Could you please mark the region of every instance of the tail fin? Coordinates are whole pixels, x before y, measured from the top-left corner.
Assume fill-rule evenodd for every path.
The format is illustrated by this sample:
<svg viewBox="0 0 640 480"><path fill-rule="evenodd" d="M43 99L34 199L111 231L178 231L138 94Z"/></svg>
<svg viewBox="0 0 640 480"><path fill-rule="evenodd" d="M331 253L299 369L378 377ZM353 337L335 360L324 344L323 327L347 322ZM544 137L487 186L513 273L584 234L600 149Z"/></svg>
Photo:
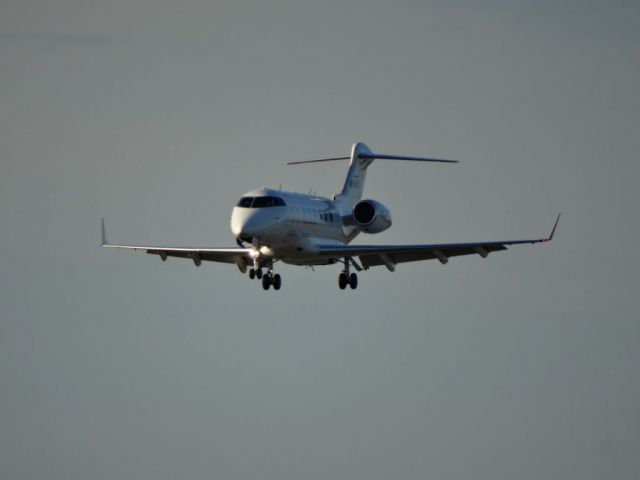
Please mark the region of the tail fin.
<svg viewBox="0 0 640 480"><path fill-rule="evenodd" d="M456 163L458 161L418 157L413 157L374 153L363 143L357 143L353 144L350 156L342 156L291 162L287 164L298 164L350 159L350 164L346 180L343 188L341 192L335 196L335 200L340 205L347 209L351 208L362 198L367 168L375 159L394 160L422 161L448 163Z"/></svg>
<svg viewBox="0 0 640 480"><path fill-rule="evenodd" d="M369 165L373 162L372 153L368 147L363 143L355 143L352 147L350 158L350 163L347 175L342 191L335 196L335 201L339 204L349 209L353 207L362 197L366 176L366 171Z"/></svg>

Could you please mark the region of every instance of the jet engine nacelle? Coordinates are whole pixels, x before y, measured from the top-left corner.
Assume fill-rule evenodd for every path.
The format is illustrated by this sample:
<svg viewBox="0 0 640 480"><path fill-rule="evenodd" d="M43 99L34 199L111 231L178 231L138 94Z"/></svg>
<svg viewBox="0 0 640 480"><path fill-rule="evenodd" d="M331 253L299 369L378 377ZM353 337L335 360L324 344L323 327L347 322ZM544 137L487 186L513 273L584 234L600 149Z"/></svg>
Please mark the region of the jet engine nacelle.
<svg viewBox="0 0 640 480"><path fill-rule="evenodd" d="M359 201L353 208L352 213L353 223L360 228L361 231L372 234L379 233L389 228L392 224L391 214L385 206L377 201L368 199Z"/></svg>

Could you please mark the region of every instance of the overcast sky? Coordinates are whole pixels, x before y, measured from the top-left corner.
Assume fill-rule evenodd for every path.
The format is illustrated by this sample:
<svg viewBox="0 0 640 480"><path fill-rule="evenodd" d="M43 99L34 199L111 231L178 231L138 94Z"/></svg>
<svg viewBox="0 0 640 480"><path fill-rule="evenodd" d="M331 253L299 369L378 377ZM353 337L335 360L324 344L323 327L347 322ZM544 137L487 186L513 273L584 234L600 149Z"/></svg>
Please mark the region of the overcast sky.
<svg viewBox="0 0 640 480"><path fill-rule="evenodd" d="M222 478L305 479L636 479L640 477L640 261L638 253L640 190L640 8L636 1L187 1L127 0L47 1L1 0L0 5L0 476L4 479ZM520 246L488 256L399 265L394 274L379 266L361 274L357 292L337 289L338 266L307 269L282 265L283 290L265 292L233 266L207 263L198 269L190 262L98 248L100 217L106 217L111 241L209 246L234 246L229 226L230 209L243 192L264 186L330 195L340 190L347 166L337 163L286 168L286 161L347 153L354 141L365 141L374 151L459 159L458 165L373 163L364 193L390 207L395 226L378 236L360 236L357 243L454 242L542 237L548 233L558 211L564 212L555 240L547 245Z"/></svg>

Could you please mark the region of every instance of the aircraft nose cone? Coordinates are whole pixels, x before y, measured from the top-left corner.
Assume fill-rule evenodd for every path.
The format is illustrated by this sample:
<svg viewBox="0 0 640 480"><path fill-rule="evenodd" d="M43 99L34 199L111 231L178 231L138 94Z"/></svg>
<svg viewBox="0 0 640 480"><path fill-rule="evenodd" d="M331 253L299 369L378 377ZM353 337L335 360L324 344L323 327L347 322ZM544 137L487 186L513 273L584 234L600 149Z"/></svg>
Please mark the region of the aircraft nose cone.
<svg viewBox="0 0 640 480"><path fill-rule="evenodd" d="M251 243L254 237L259 238L263 235L265 230L269 225L269 217L260 209L247 209L237 208L232 212L231 226L231 230L235 237L244 241Z"/></svg>
<svg viewBox="0 0 640 480"><path fill-rule="evenodd" d="M257 223L254 218L248 217L250 218L243 218L235 219L232 223L231 228L233 235L237 238L250 242L256 234L257 228Z"/></svg>
<svg viewBox="0 0 640 480"><path fill-rule="evenodd" d="M242 231L242 225L237 222L232 222L231 225L231 230L234 236L238 238L239 238Z"/></svg>
<svg viewBox="0 0 640 480"><path fill-rule="evenodd" d="M255 235L256 230L254 225L253 222L248 222L242 226L239 231L237 236L240 238L244 239L251 238Z"/></svg>

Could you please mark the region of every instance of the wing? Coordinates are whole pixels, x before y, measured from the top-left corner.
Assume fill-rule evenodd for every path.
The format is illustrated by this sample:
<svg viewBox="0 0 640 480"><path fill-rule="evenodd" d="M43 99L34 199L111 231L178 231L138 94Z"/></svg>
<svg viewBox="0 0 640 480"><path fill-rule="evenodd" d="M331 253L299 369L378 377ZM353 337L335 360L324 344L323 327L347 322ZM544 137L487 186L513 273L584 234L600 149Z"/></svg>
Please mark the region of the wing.
<svg viewBox="0 0 640 480"><path fill-rule="evenodd" d="M159 255L163 261L168 257L174 257L190 259L198 266L204 261L208 261L224 263L235 264L244 271L248 262L252 261L251 253L253 249L249 248L232 247L230 248L209 248L187 247L151 246L111 244L107 242L105 229L104 218L102 221L102 236L101 247L144 251L149 254Z"/></svg>
<svg viewBox="0 0 640 480"><path fill-rule="evenodd" d="M366 269L372 266L384 265L393 272L395 264L400 263L433 259L437 259L445 265L450 257L477 254L484 258L491 252L505 250L511 245L544 243L553 239L560 215L559 214L549 237L538 239L482 242L472 243L428 244L410 245L354 245L345 246L319 245L319 255L326 257L359 257L362 266Z"/></svg>

